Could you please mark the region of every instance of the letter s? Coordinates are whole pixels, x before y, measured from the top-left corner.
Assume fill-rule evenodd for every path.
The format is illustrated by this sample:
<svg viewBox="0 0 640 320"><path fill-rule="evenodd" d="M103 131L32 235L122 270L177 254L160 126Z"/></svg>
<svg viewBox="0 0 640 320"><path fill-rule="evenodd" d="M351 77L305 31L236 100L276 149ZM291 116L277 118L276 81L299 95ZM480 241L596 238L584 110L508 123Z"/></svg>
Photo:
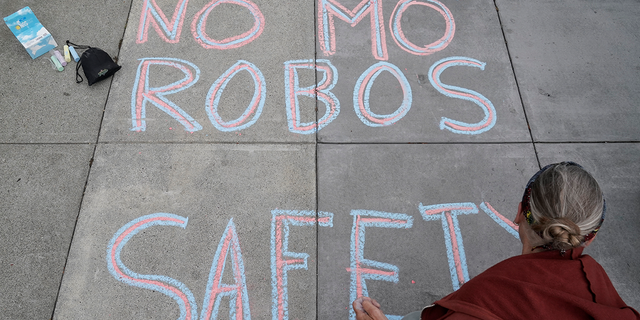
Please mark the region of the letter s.
<svg viewBox="0 0 640 320"><path fill-rule="evenodd" d="M165 213L156 213L140 217L128 223L118 230L110 241L108 245L106 258L109 271L114 278L129 285L160 292L172 298L178 303L180 310L180 315L179 320L184 320L188 319L193 320L197 320L197 305L193 295L189 289L182 283L170 277L157 275L143 275L135 273L126 267L121 260L120 255L122 249L131 238L140 231L149 227L157 225L167 225L185 228L187 224L188 219L177 215Z"/></svg>
<svg viewBox="0 0 640 320"><path fill-rule="evenodd" d="M451 66L470 66L479 68L483 71L486 64L475 59L464 57L447 57L436 62L430 67L429 74L429 78L430 82L435 89L446 96L471 101L483 109L485 116L480 122L471 124L443 117L440 123L440 130L446 129L452 132L460 134L479 134L489 130L495 125L496 119L496 111L491 101L475 91L459 87L443 84L440 80L441 73L447 68Z"/></svg>

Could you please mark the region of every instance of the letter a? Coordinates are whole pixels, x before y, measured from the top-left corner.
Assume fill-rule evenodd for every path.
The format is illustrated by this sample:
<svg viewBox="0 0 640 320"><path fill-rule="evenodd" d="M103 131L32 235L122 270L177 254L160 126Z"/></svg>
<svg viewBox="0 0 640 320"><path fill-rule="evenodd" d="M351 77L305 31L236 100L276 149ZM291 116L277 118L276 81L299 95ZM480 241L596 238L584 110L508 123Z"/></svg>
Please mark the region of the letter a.
<svg viewBox="0 0 640 320"><path fill-rule="evenodd" d="M250 316L249 303L243 263L238 236L232 219L231 218L220 241L211 267L200 319L202 320L217 319L221 301L223 297L229 297L229 319L236 320L250 320ZM233 270L233 274L234 284L225 284L221 283L225 267L225 262L229 253L231 253L231 261L230 265Z"/></svg>

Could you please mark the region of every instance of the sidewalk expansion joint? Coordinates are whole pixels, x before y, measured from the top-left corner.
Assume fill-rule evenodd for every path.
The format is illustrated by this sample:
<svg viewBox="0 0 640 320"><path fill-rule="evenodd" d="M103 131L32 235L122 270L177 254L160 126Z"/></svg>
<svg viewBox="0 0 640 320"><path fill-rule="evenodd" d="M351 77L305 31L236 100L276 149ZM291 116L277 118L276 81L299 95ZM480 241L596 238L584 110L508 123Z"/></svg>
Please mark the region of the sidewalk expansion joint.
<svg viewBox="0 0 640 320"><path fill-rule="evenodd" d="M500 141L496 142L320 142L317 144L323 144L332 145L336 144L341 145L490 145L513 144L532 144L532 142L526 141L506 141L501 142Z"/></svg>
<svg viewBox="0 0 640 320"><path fill-rule="evenodd" d="M78 224L90 176L91 176L92 167L95 157L98 145L100 142L100 136L104 120L105 111L108 104L110 93L113 85L114 77L111 77L101 116L97 134L95 138L95 142L90 144L94 145L90 160L89 160L87 172L80 201L69 244L62 271L62 275L60 279L53 306L53 310L51 312L51 319L55 318L56 311L65 275L65 271L68 263L70 254ZM126 20L124 25L120 42L118 46L118 51L116 57L116 62L119 58L121 53L121 45L124 38L128 22L131 15L131 10L134 1L131 0Z"/></svg>
<svg viewBox="0 0 640 320"><path fill-rule="evenodd" d="M523 98L516 72L506 36L503 25L502 20L497 2L497 0L493 0L496 13L504 41L505 46L509 60L509 64L510 64L519 98L529 133L530 138L532 143L535 142L533 136L531 128ZM534 144L534 153L539 167L541 168L540 162L537 150Z"/></svg>
<svg viewBox="0 0 640 320"><path fill-rule="evenodd" d="M199 141L190 141L186 142L176 141L106 141L104 142L99 142L98 145L116 145L120 144L125 145L257 145L255 144L264 145L314 145L317 143L314 141L294 141L290 142L276 141L258 141L254 142L250 141L245 141L241 142L235 141L217 141L213 142Z"/></svg>

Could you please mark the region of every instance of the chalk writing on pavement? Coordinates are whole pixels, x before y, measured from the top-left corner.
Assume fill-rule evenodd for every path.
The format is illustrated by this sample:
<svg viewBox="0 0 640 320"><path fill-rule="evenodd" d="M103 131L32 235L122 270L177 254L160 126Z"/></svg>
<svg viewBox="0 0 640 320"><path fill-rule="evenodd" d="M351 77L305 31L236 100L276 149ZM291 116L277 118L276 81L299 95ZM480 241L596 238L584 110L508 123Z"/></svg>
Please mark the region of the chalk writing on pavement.
<svg viewBox="0 0 640 320"><path fill-rule="evenodd" d="M354 112L364 125L371 127L384 127L398 124L409 113L413 103L412 88L406 76L397 66L390 62L387 47L387 26L396 45L409 55L424 56L444 50L454 39L456 25L452 12L441 2L434 0L398 0L386 24L381 0L362 0L351 10L336 0L317 0L317 36L322 56L331 57L338 51L336 40L335 17L353 27L369 16L371 53L378 62L365 69L355 83L352 101ZM339 70L327 59L293 59L284 62L285 77L284 86L285 91L283 112L287 114L288 130L294 134L312 134L327 126L339 116L341 103L336 95L331 91L338 82ZM197 83L200 73L195 64L179 57L139 58L138 71L133 85L131 104L131 131L142 132L146 130L146 108L152 105L180 123L187 132L202 131L203 126L167 96L185 90ZM216 78L207 95L201 99L212 126L222 132L235 132L248 129L259 120L268 95L266 81L259 66L249 61L240 59L222 74L206 75L207 80ZM260 37L269 21L256 4L248 0L214 0L206 4L192 17L191 32L194 39L203 48L211 50L233 50L247 45ZM439 128L455 134L474 135L484 133L495 126L497 118L496 109L490 100L481 94L469 89L442 83L439 77L448 68L458 66L476 67L484 70L486 63L468 57L452 56L434 62L429 70L429 82L435 90L447 97L471 102L479 106L484 113L484 118L474 123L466 123L442 115ZM170 20L154 0L143 0L136 40L136 45L145 45L152 29L162 41L173 44L181 42L182 29L189 0L177 0ZM413 43L406 37L402 27L402 17L412 6L420 6L433 10L441 15L445 23L442 37L429 44L422 45ZM207 34L206 29L209 15L221 4L234 5L248 12L254 20L251 29L217 41ZM250 103L237 119L223 119L218 113L220 99L228 83L239 71L247 71L251 76L254 94ZM382 72L388 72L398 80L403 99L392 114L377 114L372 111L370 97L374 82ZM304 96L322 102L326 108L319 120L306 123L302 122L299 98ZM310 87L299 87L298 69L310 69L322 73L322 80ZM156 83L172 70L166 68L176 68L186 75L182 80L159 87L149 87L149 81ZM315 115L315 110L308 110L309 115Z"/></svg>
<svg viewBox="0 0 640 320"><path fill-rule="evenodd" d="M128 285L159 292L173 299L177 304L180 311L180 319L196 319L198 314L196 301L190 289L180 281L166 276L139 274L128 268L121 259L121 251L130 239L146 228L158 226L174 226L187 230L188 218L168 213L156 213L142 216L127 223L117 231L107 245L106 256L107 268L114 278ZM236 231L236 225L231 217L222 235L212 262L201 309L200 320L217 319L223 300L228 302L230 319L251 319L251 314L245 272L245 266L242 258L241 241ZM272 320L289 320L288 270L308 270L309 252L289 252L289 239L292 228L315 227L332 228L334 214L327 212L318 212L306 210L282 210L276 209L271 211L271 242L270 246L272 305ZM413 217L407 214L365 210L350 210L353 217L350 250L350 265L344 267L351 277L349 301L344 301L347 306L359 296L369 296L367 281L384 281L397 283L401 272L399 267L388 262L371 260L364 256L366 240L365 231L372 228L411 229L413 225ZM458 220L461 215L479 214L478 206L473 203L447 203L431 205L419 205L418 210L425 221L441 221L449 265L452 287L455 291L469 279L462 234ZM500 214L487 202L482 202L479 207L497 224L518 239L517 226ZM227 261L232 273L232 283L222 283ZM396 315L388 315L389 319L401 319ZM355 314L351 311L349 319L355 319Z"/></svg>

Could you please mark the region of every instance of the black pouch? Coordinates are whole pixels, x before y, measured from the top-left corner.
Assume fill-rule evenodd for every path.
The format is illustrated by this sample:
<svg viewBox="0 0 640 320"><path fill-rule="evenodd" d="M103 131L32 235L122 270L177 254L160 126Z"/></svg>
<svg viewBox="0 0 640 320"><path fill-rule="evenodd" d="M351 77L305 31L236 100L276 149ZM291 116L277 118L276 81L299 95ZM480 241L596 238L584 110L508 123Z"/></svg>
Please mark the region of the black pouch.
<svg viewBox="0 0 640 320"><path fill-rule="evenodd" d="M89 86L95 83L108 78L116 72L122 67L117 65L109 55L104 51L98 48L87 46L81 46L73 44L67 40L67 45L71 45L76 49L86 49L82 54L79 61L76 66L76 83L82 83L83 79L79 72L80 65L82 67Z"/></svg>

